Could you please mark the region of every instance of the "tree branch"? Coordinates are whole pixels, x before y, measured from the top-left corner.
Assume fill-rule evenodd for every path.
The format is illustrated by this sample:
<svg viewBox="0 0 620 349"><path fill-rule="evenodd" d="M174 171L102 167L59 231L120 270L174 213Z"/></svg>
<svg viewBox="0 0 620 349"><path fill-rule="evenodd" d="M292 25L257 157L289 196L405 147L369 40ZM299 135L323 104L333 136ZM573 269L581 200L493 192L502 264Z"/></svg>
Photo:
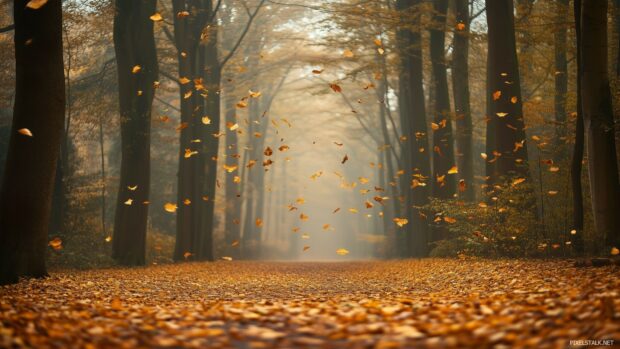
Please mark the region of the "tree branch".
<svg viewBox="0 0 620 349"><path fill-rule="evenodd" d="M1 28L0 29L0 33L8 32L12 30L14 30L15 26L16 25L12 24L5 27Z"/></svg>
<svg viewBox="0 0 620 349"><path fill-rule="evenodd" d="M244 30L239 38L231 50L226 56L220 63L220 69L222 69L235 53L241 44L243 40L248 33L251 26L259 11L262 7L266 0L261 0L256 9L249 17L248 21ZM249 15L249 9L248 12ZM246 9L247 11L247 6Z"/></svg>

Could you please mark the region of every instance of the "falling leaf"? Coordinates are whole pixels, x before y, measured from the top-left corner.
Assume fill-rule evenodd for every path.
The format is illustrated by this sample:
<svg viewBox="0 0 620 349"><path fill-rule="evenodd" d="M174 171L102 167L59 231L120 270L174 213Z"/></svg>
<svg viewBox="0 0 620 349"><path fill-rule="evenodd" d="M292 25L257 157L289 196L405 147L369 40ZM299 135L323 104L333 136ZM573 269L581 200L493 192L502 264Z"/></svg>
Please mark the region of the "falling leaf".
<svg viewBox="0 0 620 349"><path fill-rule="evenodd" d="M236 183L240 183L241 181L241 177L237 176L234 176L233 178L233 182Z"/></svg>
<svg viewBox="0 0 620 349"><path fill-rule="evenodd" d="M258 227L262 227L263 225L263 220L261 218L257 218L255 221L255 225Z"/></svg>
<svg viewBox="0 0 620 349"><path fill-rule="evenodd" d="M29 137L33 137L33 135L31 131L27 128L22 128L17 131L19 134L24 135Z"/></svg>
<svg viewBox="0 0 620 349"><path fill-rule="evenodd" d="M354 208L349 208L349 212L354 214L358 213L358 210Z"/></svg>
<svg viewBox="0 0 620 349"><path fill-rule="evenodd" d="M502 92L498 90L494 92L493 91L492 96L494 101L499 100L501 98Z"/></svg>
<svg viewBox="0 0 620 349"><path fill-rule="evenodd" d="M310 239L310 238L309 234L305 233L303 234L302 234L301 238L306 240L309 239Z"/></svg>
<svg viewBox="0 0 620 349"><path fill-rule="evenodd" d="M620 250L616 247L613 247L610 252L612 256L613 255L618 255L620 254Z"/></svg>
<svg viewBox="0 0 620 349"><path fill-rule="evenodd" d="M132 205L133 201L133 199L129 198L131 199L126 200L124 203L124 204L129 206Z"/></svg>
<svg viewBox="0 0 620 349"><path fill-rule="evenodd" d="M330 228L330 224L324 224L322 228L324 230L328 230Z"/></svg>
<svg viewBox="0 0 620 349"><path fill-rule="evenodd" d="M135 74L141 71L141 66L139 65L135 65L132 69L132 73Z"/></svg>
<svg viewBox="0 0 620 349"><path fill-rule="evenodd" d="M450 174L457 174L459 173L458 171L458 167L456 166L454 166L450 168L447 173Z"/></svg>
<svg viewBox="0 0 620 349"><path fill-rule="evenodd" d="M344 248L341 248L336 251L336 253L339 255L344 256L349 254L349 251L348 250Z"/></svg>
<svg viewBox="0 0 620 349"><path fill-rule="evenodd" d="M560 171L560 168L557 166L553 166L549 168L549 172L556 172Z"/></svg>
<svg viewBox="0 0 620 349"><path fill-rule="evenodd" d="M183 85L187 84L192 81L186 77L180 77L178 81L179 81L179 83Z"/></svg>
<svg viewBox="0 0 620 349"><path fill-rule="evenodd" d="M309 220L309 216L308 216L303 213L301 213L299 217L301 221L307 221Z"/></svg>
<svg viewBox="0 0 620 349"><path fill-rule="evenodd" d="M381 55L382 55L386 52L385 51L384 49L380 47L381 48L377 48L377 52Z"/></svg>
<svg viewBox="0 0 620 349"><path fill-rule="evenodd" d="M343 52L343 56L347 58L351 58L354 57L354 53L350 50L349 49L345 49Z"/></svg>
<svg viewBox="0 0 620 349"><path fill-rule="evenodd" d="M322 73L324 70L312 70L312 73L317 75Z"/></svg>
<svg viewBox="0 0 620 349"><path fill-rule="evenodd" d="M187 206L189 206L191 204L191 200L186 198L185 200L184 198L183 204Z"/></svg>
<svg viewBox="0 0 620 349"><path fill-rule="evenodd" d="M193 254L190 252L185 252L183 255L183 256L186 260L190 258Z"/></svg>
<svg viewBox="0 0 620 349"><path fill-rule="evenodd" d="M299 198L297 198L296 201L297 204L302 205L305 203L305 199L301 197Z"/></svg>
<svg viewBox="0 0 620 349"><path fill-rule="evenodd" d="M281 152L284 152L289 150L290 148L290 147L286 145L283 145L281 146L277 149Z"/></svg>
<svg viewBox="0 0 620 349"><path fill-rule="evenodd" d="M393 221L400 227L402 227L408 224L409 223L408 219L404 218L394 218Z"/></svg>
<svg viewBox="0 0 620 349"><path fill-rule="evenodd" d="M204 116L203 118L202 116L202 123L206 125L210 125L211 124L211 120L208 116Z"/></svg>
<svg viewBox="0 0 620 349"><path fill-rule="evenodd" d="M149 17L152 21L157 22L162 21L163 19L162 15L159 13L157 12L155 13Z"/></svg>
<svg viewBox="0 0 620 349"><path fill-rule="evenodd" d="M558 194L558 191L551 190L549 192L548 190L548 194L551 196L554 196Z"/></svg>
<svg viewBox="0 0 620 349"><path fill-rule="evenodd" d="M496 115L501 118L502 118L508 115L508 113L504 112L497 112Z"/></svg>
<svg viewBox="0 0 620 349"><path fill-rule="evenodd" d="M249 96L252 98L257 98L261 96L262 94L261 92L257 91L255 91L249 90Z"/></svg>
<svg viewBox="0 0 620 349"><path fill-rule="evenodd" d="M340 211L340 208L337 208L333 210L335 211L331 212L334 214Z"/></svg>
<svg viewBox="0 0 620 349"><path fill-rule="evenodd" d="M345 155L341 162L341 164L345 164L349 159L348 155Z"/></svg>
<svg viewBox="0 0 620 349"><path fill-rule="evenodd" d="M513 180L512 185L513 186L515 186L526 181L526 178L517 178Z"/></svg>
<svg viewBox="0 0 620 349"><path fill-rule="evenodd" d="M233 258L229 256L224 256L220 258L225 261L229 261L229 262L233 260Z"/></svg>
<svg viewBox="0 0 620 349"><path fill-rule="evenodd" d="M180 18L188 17L191 14L187 11L181 11L177 13L177 17Z"/></svg>
<svg viewBox="0 0 620 349"><path fill-rule="evenodd" d="M231 173L237 170L238 168L238 166L236 165L226 165L227 164L223 165L223 167L226 172Z"/></svg>
<svg viewBox="0 0 620 349"><path fill-rule="evenodd" d="M485 160L489 157L488 156L486 153L480 153L481 158Z"/></svg>
<svg viewBox="0 0 620 349"><path fill-rule="evenodd" d="M176 212L177 208L177 205L173 203L166 203L164 206L165 211L172 213Z"/></svg>
<svg viewBox="0 0 620 349"><path fill-rule="evenodd" d="M139 187L136 185L134 186L130 186L126 187L129 189L127 190L134 191Z"/></svg>
<svg viewBox="0 0 620 349"><path fill-rule="evenodd" d="M109 242L108 243L112 241L112 236L108 236L110 235L106 236L105 241L105 242Z"/></svg>
<svg viewBox="0 0 620 349"><path fill-rule="evenodd" d="M248 105L246 101L243 100L239 102L236 105L236 107L242 109L242 108L246 108Z"/></svg>
<svg viewBox="0 0 620 349"><path fill-rule="evenodd" d="M195 155L198 154L198 151L193 151L190 149L185 149L184 158L186 159L190 158Z"/></svg>
<svg viewBox="0 0 620 349"><path fill-rule="evenodd" d="M310 246L307 246L307 245L303 247L303 252L308 251L310 248Z"/></svg>
<svg viewBox="0 0 620 349"><path fill-rule="evenodd" d="M266 147L264 151L264 155L267 156L271 156L273 154L273 150L269 147Z"/></svg>
<svg viewBox="0 0 620 349"><path fill-rule="evenodd" d="M239 246L240 242L238 239L236 239L232 241L231 245L232 247L236 247Z"/></svg>
<svg viewBox="0 0 620 349"><path fill-rule="evenodd" d="M55 250L60 250L63 248L62 244L62 240L58 237L57 237L49 241L48 245L54 249Z"/></svg>
<svg viewBox="0 0 620 349"><path fill-rule="evenodd" d="M451 217L446 216L443 218L445 222L452 224L456 223L457 221L457 220Z"/></svg>
<svg viewBox="0 0 620 349"><path fill-rule="evenodd" d="M26 5L26 7L31 9L36 10L40 8L45 5L48 1L49 0L30 0Z"/></svg>
<svg viewBox="0 0 620 349"><path fill-rule="evenodd" d="M516 104L518 101L518 97L514 96L511 98L511 103Z"/></svg>
<svg viewBox="0 0 620 349"><path fill-rule="evenodd" d="M458 184L458 188L459 192L465 192L467 187L467 185L464 179L460 179Z"/></svg>
<svg viewBox="0 0 620 349"><path fill-rule="evenodd" d="M332 83L329 84L330 87L334 92L338 93L342 92L342 89L338 84Z"/></svg>
<svg viewBox="0 0 620 349"><path fill-rule="evenodd" d="M466 26L465 23L461 22L460 22L456 24L456 28L458 31L462 31L465 30Z"/></svg>

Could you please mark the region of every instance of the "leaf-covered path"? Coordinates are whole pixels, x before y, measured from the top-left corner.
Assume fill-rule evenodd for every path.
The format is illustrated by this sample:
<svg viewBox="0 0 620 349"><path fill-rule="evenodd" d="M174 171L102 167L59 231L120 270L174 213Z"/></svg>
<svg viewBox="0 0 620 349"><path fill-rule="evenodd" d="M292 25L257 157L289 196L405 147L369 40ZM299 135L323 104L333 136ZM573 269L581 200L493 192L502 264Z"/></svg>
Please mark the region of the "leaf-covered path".
<svg viewBox="0 0 620 349"><path fill-rule="evenodd" d="M88 348L157 347L210 347L265 348L280 347L353 348L444 347L569 347L569 340L614 338L617 345L620 341L620 268L613 266L598 268L574 268L570 262L523 261L423 260L418 261L317 263L236 262L198 263L158 266L145 268L55 272L45 280L26 280L19 284L0 288L0 347L84 347Z"/></svg>

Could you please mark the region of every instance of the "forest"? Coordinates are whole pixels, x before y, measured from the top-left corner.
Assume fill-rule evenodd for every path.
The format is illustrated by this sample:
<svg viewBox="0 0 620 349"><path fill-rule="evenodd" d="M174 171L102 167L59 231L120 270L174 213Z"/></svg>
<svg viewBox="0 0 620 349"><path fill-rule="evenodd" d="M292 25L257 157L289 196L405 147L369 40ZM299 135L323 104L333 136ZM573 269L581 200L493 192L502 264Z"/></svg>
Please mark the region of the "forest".
<svg viewBox="0 0 620 349"><path fill-rule="evenodd" d="M620 0L0 0L0 348L554 348L618 346L620 337Z"/></svg>

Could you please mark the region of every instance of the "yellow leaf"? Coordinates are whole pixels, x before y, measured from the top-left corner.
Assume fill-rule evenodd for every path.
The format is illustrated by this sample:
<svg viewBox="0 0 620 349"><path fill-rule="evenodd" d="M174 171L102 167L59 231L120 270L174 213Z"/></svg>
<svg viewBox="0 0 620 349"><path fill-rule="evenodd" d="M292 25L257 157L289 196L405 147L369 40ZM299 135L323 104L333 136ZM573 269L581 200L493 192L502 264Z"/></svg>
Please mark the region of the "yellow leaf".
<svg viewBox="0 0 620 349"><path fill-rule="evenodd" d="M393 221L400 227L402 227L408 224L408 219L404 218L394 218Z"/></svg>
<svg viewBox="0 0 620 349"><path fill-rule="evenodd" d="M456 223L457 221L457 220L451 217L447 217L447 216L443 218L445 222L452 224Z"/></svg>
<svg viewBox="0 0 620 349"><path fill-rule="evenodd" d="M518 101L518 97L514 96L511 98L511 103L516 104Z"/></svg>
<svg viewBox="0 0 620 349"><path fill-rule="evenodd" d="M47 244L55 250L60 250L63 248L62 244L62 240L59 238L57 237L52 240Z"/></svg>
<svg viewBox="0 0 620 349"><path fill-rule="evenodd" d="M307 246L307 245L303 247L303 252L304 252L310 249L310 246Z"/></svg>
<svg viewBox="0 0 620 349"><path fill-rule="evenodd" d="M486 160L488 157L489 156L485 153L481 153L480 155L482 159Z"/></svg>
<svg viewBox="0 0 620 349"><path fill-rule="evenodd" d="M466 26L464 23L460 22L456 24L456 29L459 31L465 30Z"/></svg>
<svg viewBox="0 0 620 349"><path fill-rule="evenodd" d="M512 185L513 186L515 186L526 181L526 179L524 178L517 178L513 180Z"/></svg>
<svg viewBox="0 0 620 349"><path fill-rule="evenodd" d="M344 256L350 253L349 252L348 250L344 248L341 248L336 251L336 253L339 255Z"/></svg>
<svg viewBox="0 0 620 349"><path fill-rule="evenodd" d="M301 213L300 216L300 220L304 221L308 221L309 217L310 216L308 216L303 213Z"/></svg>
<svg viewBox="0 0 620 349"><path fill-rule="evenodd" d="M207 125L211 124L211 120L208 116L204 116L203 118L202 116L202 123L206 125Z"/></svg>
<svg viewBox="0 0 620 349"><path fill-rule="evenodd" d="M226 165L226 164L222 167L227 171L225 172L231 173L237 170L238 168L238 166L236 165Z"/></svg>
<svg viewBox="0 0 620 349"><path fill-rule="evenodd" d="M497 116L501 118L502 118L508 115L508 113L503 112L500 112L496 113Z"/></svg>
<svg viewBox="0 0 620 349"><path fill-rule="evenodd" d="M228 256L225 256L221 257L222 260L227 261L232 261L233 259L232 257Z"/></svg>
<svg viewBox="0 0 620 349"><path fill-rule="evenodd" d="M27 128L22 128L17 131L18 133L29 137L33 137L33 135L31 131Z"/></svg>
<svg viewBox="0 0 620 349"><path fill-rule="evenodd" d="M177 205L173 203L166 203L164 206L165 211L172 213L176 212L177 208Z"/></svg>
<svg viewBox="0 0 620 349"><path fill-rule="evenodd" d="M351 58L354 57L354 53L350 50L349 49L345 49L343 53L343 56L347 58Z"/></svg>
<svg viewBox="0 0 620 349"><path fill-rule="evenodd" d="M195 155L199 153L197 151L193 151L190 149L185 149L184 158L189 159L187 158L191 158L194 154Z"/></svg>
<svg viewBox="0 0 620 349"><path fill-rule="evenodd" d="M35 10L40 8L45 5L48 1L49 0L30 0L25 7L30 8Z"/></svg>
<svg viewBox="0 0 620 349"><path fill-rule="evenodd" d="M349 211L351 213L355 213L353 214L358 213L358 210L354 208L350 208Z"/></svg>
<svg viewBox="0 0 620 349"><path fill-rule="evenodd" d="M131 199L126 200L124 203L124 204L129 206L132 205L133 201L133 199L129 198Z"/></svg>
<svg viewBox="0 0 620 349"><path fill-rule="evenodd" d="M494 92L493 92L492 96L494 101L499 100L501 98L502 92L498 90Z"/></svg>
<svg viewBox="0 0 620 349"><path fill-rule="evenodd" d="M448 172L448 174L458 174L458 168L457 166L453 166Z"/></svg>
<svg viewBox="0 0 620 349"><path fill-rule="evenodd" d="M157 22L164 20L160 13L157 12L155 13L149 17L152 21Z"/></svg>
<svg viewBox="0 0 620 349"><path fill-rule="evenodd" d="M620 250L618 248L614 247L613 247L610 252L612 256L613 255L618 255L620 254Z"/></svg>
<svg viewBox="0 0 620 349"><path fill-rule="evenodd" d="M105 241L107 242L111 242L112 241L112 237L110 236L106 236Z"/></svg>
<svg viewBox="0 0 620 349"><path fill-rule="evenodd" d="M185 252L183 255L183 256L186 260L190 258L193 254L190 252Z"/></svg>
<svg viewBox="0 0 620 349"><path fill-rule="evenodd" d="M132 73L135 74L141 71L141 66L139 65L135 65L132 69Z"/></svg>
<svg viewBox="0 0 620 349"><path fill-rule="evenodd" d="M253 98L257 98L261 96L262 94L261 92L257 91L255 91L249 90L249 96Z"/></svg>
<svg viewBox="0 0 620 349"><path fill-rule="evenodd" d="M180 77L179 79L179 83L183 85L187 84L192 81L186 77Z"/></svg>
<svg viewBox="0 0 620 349"><path fill-rule="evenodd" d="M263 226L263 222L262 219L258 218L255 220L255 224L257 227L261 227Z"/></svg>
<svg viewBox="0 0 620 349"><path fill-rule="evenodd" d="M135 191L138 187L137 185L133 186L128 186L127 188L131 191Z"/></svg>
<svg viewBox="0 0 620 349"><path fill-rule="evenodd" d="M239 246L240 242L238 239L236 239L232 241L231 245L232 247L236 247Z"/></svg>

